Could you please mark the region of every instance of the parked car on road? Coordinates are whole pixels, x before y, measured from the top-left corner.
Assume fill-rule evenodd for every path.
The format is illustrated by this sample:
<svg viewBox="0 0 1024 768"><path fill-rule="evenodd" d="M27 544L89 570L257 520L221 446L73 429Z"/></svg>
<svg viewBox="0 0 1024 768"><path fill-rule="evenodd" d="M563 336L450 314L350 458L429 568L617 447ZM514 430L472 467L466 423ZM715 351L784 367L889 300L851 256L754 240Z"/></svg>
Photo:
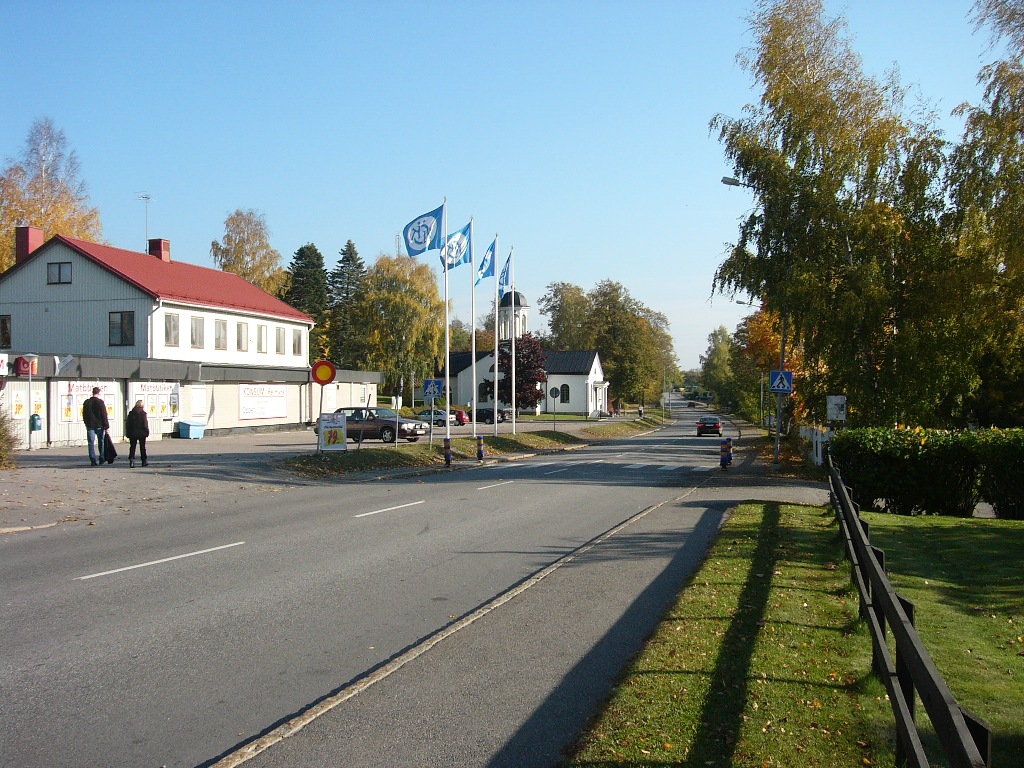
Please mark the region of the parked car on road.
<svg viewBox="0 0 1024 768"><path fill-rule="evenodd" d="M456 424L460 426L467 424L469 421L469 417L465 410L458 409L452 409L452 413L454 413L455 419Z"/></svg>
<svg viewBox="0 0 1024 768"><path fill-rule="evenodd" d="M696 435L701 436L705 434L716 434L721 437L722 433L722 423L719 417L715 416L704 416L697 421L696 430Z"/></svg>
<svg viewBox="0 0 1024 768"><path fill-rule="evenodd" d="M456 417L454 412L437 409L425 409L415 414L415 418L421 421L434 424L435 426L442 427L448 424L456 424Z"/></svg>
<svg viewBox="0 0 1024 768"><path fill-rule="evenodd" d="M473 415L475 421L479 423L492 424L496 422L503 422L507 420L508 416L508 411L504 409L488 407L489 408L478 408Z"/></svg>
<svg viewBox="0 0 1024 768"><path fill-rule="evenodd" d="M364 439L379 439L385 442L396 442L397 436L412 443L428 433L428 427L422 421L400 418L393 409L378 407L360 407L344 407L336 409L335 413L344 413L346 417L346 431L348 439L356 441Z"/></svg>

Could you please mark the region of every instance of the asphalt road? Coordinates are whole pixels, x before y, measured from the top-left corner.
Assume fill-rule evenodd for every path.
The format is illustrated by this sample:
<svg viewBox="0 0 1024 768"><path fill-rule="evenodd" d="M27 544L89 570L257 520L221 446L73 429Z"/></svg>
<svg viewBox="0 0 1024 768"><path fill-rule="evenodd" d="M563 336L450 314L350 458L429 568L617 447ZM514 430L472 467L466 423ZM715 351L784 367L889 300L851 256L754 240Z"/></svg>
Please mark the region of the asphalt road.
<svg viewBox="0 0 1024 768"><path fill-rule="evenodd" d="M312 483L283 472L272 459L310 448L311 434L263 435L154 443L151 468L78 466L85 451L41 451L25 458L2 497L3 527L34 527L1 537L0 582L3 586L3 663L0 667L0 766L176 766L248 764L254 766L549 766L579 729L700 560L733 504L754 496L821 502L823 489L768 483L741 458L730 473L718 472L718 439L696 438L685 415L680 424L642 436L519 461L372 481Z"/></svg>

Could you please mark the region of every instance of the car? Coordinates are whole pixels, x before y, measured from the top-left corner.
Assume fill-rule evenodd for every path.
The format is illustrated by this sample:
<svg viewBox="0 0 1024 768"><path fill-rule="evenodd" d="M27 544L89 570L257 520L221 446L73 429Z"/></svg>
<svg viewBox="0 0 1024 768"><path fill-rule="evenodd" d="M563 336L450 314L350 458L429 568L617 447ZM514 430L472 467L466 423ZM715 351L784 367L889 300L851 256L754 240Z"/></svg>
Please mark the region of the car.
<svg viewBox="0 0 1024 768"><path fill-rule="evenodd" d="M465 410L457 409L451 409L454 414L456 424L460 426L467 424L469 421L469 417Z"/></svg>
<svg viewBox="0 0 1024 768"><path fill-rule="evenodd" d="M379 439L385 442L395 442L400 437L410 442L415 442L428 433L428 427L423 421L400 418L394 410L388 408L355 406L338 408L333 413L346 415L346 431L348 439L358 441L365 439Z"/></svg>
<svg viewBox="0 0 1024 768"><path fill-rule="evenodd" d="M696 435L701 436L705 434L716 434L721 437L722 433L722 423L719 417L713 416L704 416L697 421L696 430Z"/></svg>
<svg viewBox="0 0 1024 768"><path fill-rule="evenodd" d="M480 422L487 424L493 424L496 422L504 422L509 418L507 410L499 408L488 407L486 408L478 408L473 414L473 421Z"/></svg>
<svg viewBox="0 0 1024 768"><path fill-rule="evenodd" d="M454 412L448 411L441 409L425 409L415 414L415 418L421 421L434 424L435 426L442 427L448 424L456 424L456 416Z"/></svg>
<svg viewBox="0 0 1024 768"><path fill-rule="evenodd" d="M696 408L696 402L692 400L688 401L687 406L689 408Z"/></svg>

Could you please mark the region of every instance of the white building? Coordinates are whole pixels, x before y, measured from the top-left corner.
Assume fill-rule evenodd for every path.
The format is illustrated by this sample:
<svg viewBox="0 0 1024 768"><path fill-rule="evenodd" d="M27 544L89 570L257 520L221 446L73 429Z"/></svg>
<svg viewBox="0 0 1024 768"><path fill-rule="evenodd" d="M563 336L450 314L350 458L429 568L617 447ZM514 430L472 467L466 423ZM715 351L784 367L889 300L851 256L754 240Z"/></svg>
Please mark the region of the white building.
<svg viewBox="0 0 1024 768"><path fill-rule="evenodd" d="M232 273L171 260L169 241L150 239L147 254L61 236L43 242L43 232L30 226L17 228L15 265L0 275L0 353L6 353L12 364L27 353L38 357L31 387L26 375L7 381L1 404L14 419L15 429L28 431L28 416L40 415L43 427L33 437L33 445L78 445L86 441L80 406L95 385L102 389L114 438L122 435L125 412L140 398L147 404L153 439L175 433L181 421L202 425L207 430L258 430L292 428L312 421L319 412L320 387L310 384L308 348L312 318ZM325 407L375 400L381 374L340 371L336 384L324 390Z"/></svg>

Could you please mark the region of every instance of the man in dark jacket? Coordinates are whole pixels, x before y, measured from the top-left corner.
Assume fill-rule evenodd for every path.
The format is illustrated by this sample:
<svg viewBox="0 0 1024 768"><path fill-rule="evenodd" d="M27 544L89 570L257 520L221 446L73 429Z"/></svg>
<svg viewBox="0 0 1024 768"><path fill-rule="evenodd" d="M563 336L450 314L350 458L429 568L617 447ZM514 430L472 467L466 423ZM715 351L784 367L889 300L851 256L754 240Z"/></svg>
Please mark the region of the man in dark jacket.
<svg viewBox="0 0 1024 768"><path fill-rule="evenodd" d="M92 396L83 402L82 416L87 432L89 455L92 466L100 466L103 461L104 436L109 427L107 411L104 401L99 397L100 387L93 387Z"/></svg>
<svg viewBox="0 0 1024 768"><path fill-rule="evenodd" d="M143 400L138 400L126 419L126 435L130 442L129 457L129 467L133 469L135 465L136 445L140 451L142 467L148 466L148 459L146 445L146 440L150 433L147 414L145 410Z"/></svg>

